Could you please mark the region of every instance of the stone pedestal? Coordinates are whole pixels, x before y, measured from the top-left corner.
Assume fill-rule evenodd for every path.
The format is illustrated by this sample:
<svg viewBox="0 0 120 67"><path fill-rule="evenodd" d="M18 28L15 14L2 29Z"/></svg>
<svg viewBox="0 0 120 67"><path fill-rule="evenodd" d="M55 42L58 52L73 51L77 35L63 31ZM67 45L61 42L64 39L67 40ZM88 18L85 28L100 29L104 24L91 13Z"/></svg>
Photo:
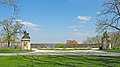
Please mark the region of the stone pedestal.
<svg viewBox="0 0 120 67"><path fill-rule="evenodd" d="M30 50L31 49L30 40L31 39L23 38L22 37L21 43L22 41L21 48L23 50Z"/></svg>

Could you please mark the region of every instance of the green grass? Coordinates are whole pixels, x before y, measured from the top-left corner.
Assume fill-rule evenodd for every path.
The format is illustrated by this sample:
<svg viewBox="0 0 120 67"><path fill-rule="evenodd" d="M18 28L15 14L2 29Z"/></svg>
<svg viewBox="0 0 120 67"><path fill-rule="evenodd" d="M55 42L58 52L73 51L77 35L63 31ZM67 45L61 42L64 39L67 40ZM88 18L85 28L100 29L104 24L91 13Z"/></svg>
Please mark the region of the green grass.
<svg viewBox="0 0 120 67"><path fill-rule="evenodd" d="M28 52L32 52L32 50L23 50L11 48L0 48L0 53L21 53Z"/></svg>
<svg viewBox="0 0 120 67"><path fill-rule="evenodd" d="M109 52L120 52L120 47L113 47L112 49L108 50L104 50L102 51Z"/></svg>
<svg viewBox="0 0 120 67"><path fill-rule="evenodd" d="M110 57L94 56L5 56L7 57L3 56L0 56L0 67L120 67L120 57Z"/></svg>
<svg viewBox="0 0 120 67"><path fill-rule="evenodd" d="M109 50L104 50L102 51L109 52L120 52L120 49L113 49Z"/></svg>

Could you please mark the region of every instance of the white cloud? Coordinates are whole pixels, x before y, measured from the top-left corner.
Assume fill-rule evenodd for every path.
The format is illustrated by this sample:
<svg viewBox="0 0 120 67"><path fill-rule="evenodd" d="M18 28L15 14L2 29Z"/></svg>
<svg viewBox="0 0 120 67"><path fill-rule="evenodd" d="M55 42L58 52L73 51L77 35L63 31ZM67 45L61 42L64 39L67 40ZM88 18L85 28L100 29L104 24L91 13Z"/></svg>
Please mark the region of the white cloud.
<svg viewBox="0 0 120 67"><path fill-rule="evenodd" d="M24 21L17 19L16 21L22 22L20 23L27 27L33 30L41 30L38 28L40 25L29 22Z"/></svg>
<svg viewBox="0 0 120 67"><path fill-rule="evenodd" d="M34 24L30 22L22 22L20 23L26 26L31 26L34 27L39 26L41 25Z"/></svg>
<svg viewBox="0 0 120 67"><path fill-rule="evenodd" d="M68 26L68 28L77 28L79 26L75 25L71 25L73 26Z"/></svg>
<svg viewBox="0 0 120 67"><path fill-rule="evenodd" d="M98 15L102 13L100 12L96 12L97 15L98 13Z"/></svg>
<svg viewBox="0 0 120 67"><path fill-rule="evenodd" d="M73 29L73 31L78 31L78 29Z"/></svg>
<svg viewBox="0 0 120 67"><path fill-rule="evenodd" d="M77 15L76 20L83 21L87 21L91 20L92 17L90 16L78 16Z"/></svg>
<svg viewBox="0 0 120 67"><path fill-rule="evenodd" d="M31 27L30 26L31 29L37 31L41 30L41 28Z"/></svg>

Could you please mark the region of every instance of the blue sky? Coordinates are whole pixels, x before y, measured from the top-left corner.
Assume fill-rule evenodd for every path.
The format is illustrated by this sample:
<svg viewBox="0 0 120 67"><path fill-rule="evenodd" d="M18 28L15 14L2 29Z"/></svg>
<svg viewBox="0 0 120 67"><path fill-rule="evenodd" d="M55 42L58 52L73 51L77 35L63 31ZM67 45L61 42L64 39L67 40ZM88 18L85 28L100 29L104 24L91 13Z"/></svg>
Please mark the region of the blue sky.
<svg viewBox="0 0 120 67"><path fill-rule="evenodd" d="M100 12L102 9L102 5L104 0L17 0L17 2L19 6L19 17L16 19L18 20L25 25L24 29L26 29L30 34L31 38L31 42L38 43L65 43L67 39L68 40L76 40L80 43L88 37L91 37L96 35L97 34L95 31L95 26L97 14L99 14L99 10ZM5 6L1 5L0 8L0 20L7 18L13 15L12 12L12 10Z"/></svg>

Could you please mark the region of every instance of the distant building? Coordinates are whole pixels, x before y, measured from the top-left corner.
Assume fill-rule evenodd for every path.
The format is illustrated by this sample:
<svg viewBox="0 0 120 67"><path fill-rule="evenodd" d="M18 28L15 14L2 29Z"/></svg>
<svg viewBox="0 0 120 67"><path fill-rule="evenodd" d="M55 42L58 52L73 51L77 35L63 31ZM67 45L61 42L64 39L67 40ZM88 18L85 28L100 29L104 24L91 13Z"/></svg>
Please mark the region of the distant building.
<svg viewBox="0 0 120 67"><path fill-rule="evenodd" d="M66 44L65 45L66 48L79 48L80 47L80 43L79 45L78 42L75 40L67 40Z"/></svg>
<svg viewBox="0 0 120 67"><path fill-rule="evenodd" d="M10 43L10 47L16 47L14 46L20 47L21 42L19 41L13 41ZM0 47L8 47L8 45L7 41L0 40Z"/></svg>

